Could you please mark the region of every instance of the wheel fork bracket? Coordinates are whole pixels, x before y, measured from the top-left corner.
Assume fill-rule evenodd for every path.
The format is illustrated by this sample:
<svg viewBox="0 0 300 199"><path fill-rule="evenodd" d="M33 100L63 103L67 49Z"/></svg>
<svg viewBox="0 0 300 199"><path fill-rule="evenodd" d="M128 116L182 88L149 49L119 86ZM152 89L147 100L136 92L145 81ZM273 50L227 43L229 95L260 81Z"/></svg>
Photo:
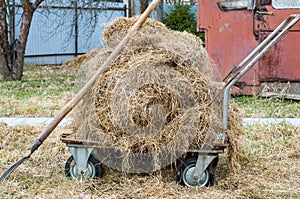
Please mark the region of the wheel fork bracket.
<svg viewBox="0 0 300 199"><path fill-rule="evenodd" d="M193 175L194 179L199 179L197 178L201 177L204 172L208 167L212 161L216 158L217 158L217 155L207 155L199 154L197 160Z"/></svg>
<svg viewBox="0 0 300 199"><path fill-rule="evenodd" d="M88 160L90 155L93 150L93 148L88 148L83 145L75 144L69 144L68 147L74 158L76 165L75 169L76 168L75 172L76 172L81 175L79 176L84 176L84 175L88 168Z"/></svg>

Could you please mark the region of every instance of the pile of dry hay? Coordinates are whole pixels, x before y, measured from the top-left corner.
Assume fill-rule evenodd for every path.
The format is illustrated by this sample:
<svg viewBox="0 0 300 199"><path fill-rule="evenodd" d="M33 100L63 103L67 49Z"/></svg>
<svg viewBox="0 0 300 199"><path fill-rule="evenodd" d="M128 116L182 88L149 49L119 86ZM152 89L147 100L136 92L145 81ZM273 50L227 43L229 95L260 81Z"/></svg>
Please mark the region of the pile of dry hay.
<svg viewBox="0 0 300 199"><path fill-rule="evenodd" d="M220 88L221 84L215 82L211 71L212 66L200 39L192 34L169 30L161 23L148 18L143 26L137 31L120 54L100 76L95 86L82 101L76 111L75 130L77 139L96 142L97 148L95 153L98 159L109 166L127 172L148 172L158 170L173 162L190 149L210 148L215 141L218 134L222 132L221 111L222 107L221 103L222 95L211 106L207 106L215 94ZM104 34L107 48L91 51L92 56L86 55L80 69L84 81L89 78L106 59L112 50L124 37L137 18L119 18L109 24ZM241 132L241 122L237 122L234 111L230 111L229 123L230 129L230 139L233 149L230 153L237 159L236 153L239 149L238 143L235 141Z"/></svg>

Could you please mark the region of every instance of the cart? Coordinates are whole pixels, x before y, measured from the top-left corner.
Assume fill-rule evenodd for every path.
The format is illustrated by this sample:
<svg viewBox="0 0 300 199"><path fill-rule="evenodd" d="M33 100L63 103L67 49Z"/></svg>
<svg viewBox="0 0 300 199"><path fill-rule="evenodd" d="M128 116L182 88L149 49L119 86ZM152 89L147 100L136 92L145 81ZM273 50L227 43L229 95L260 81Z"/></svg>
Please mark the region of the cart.
<svg viewBox="0 0 300 199"><path fill-rule="evenodd" d="M288 17L258 46L238 65L231 71L225 79L225 85L222 90L220 90L212 100L214 100L223 94L223 116L222 120L223 124L222 128L222 132L219 133L220 143L214 144L208 149L189 150L185 156L186 158L181 164L177 173L177 181L182 184L189 187L202 186L209 186L213 185L214 179L213 169L217 166L219 154L224 152L225 149L230 146L227 138L228 122L228 107L230 99L230 93L231 89L238 80L251 68L260 60L262 56L268 52L300 19L300 14L293 14ZM65 172L67 176L70 176L75 179L90 178L97 178L101 177L103 172L100 161L95 158L92 154L92 151L99 146L99 143L92 141L75 140L70 138L66 133L61 136L61 141L67 145L72 155L66 162L65 167Z"/></svg>

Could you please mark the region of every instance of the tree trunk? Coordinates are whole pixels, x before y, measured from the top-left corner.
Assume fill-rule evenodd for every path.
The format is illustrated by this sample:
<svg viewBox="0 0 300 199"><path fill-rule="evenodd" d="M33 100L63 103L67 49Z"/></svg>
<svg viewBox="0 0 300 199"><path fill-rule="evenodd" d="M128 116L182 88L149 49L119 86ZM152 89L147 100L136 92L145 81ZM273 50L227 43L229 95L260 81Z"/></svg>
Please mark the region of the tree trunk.
<svg viewBox="0 0 300 199"><path fill-rule="evenodd" d="M5 79L9 78L10 74L9 68L7 62L7 57L9 53L10 55L10 46L8 42L8 33L6 19L7 12L6 5L4 0L0 0L0 70L2 77L2 79L7 80Z"/></svg>
<svg viewBox="0 0 300 199"><path fill-rule="evenodd" d="M15 40L12 44L9 43L8 36L8 31L6 19L7 13L6 5L4 0L0 0L0 71L3 80L21 80L22 78L23 72L24 56L28 37L31 23L34 11L43 0L38 0L32 4L29 0L21 0L23 9L22 17L22 21L20 30L19 39Z"/></svg>
<svg viewBox="0 0 300 199"><path fill-rule="evenodd" d="M148 0L140 0L140 14L141 14L145 11L148 6Z"/></svg>

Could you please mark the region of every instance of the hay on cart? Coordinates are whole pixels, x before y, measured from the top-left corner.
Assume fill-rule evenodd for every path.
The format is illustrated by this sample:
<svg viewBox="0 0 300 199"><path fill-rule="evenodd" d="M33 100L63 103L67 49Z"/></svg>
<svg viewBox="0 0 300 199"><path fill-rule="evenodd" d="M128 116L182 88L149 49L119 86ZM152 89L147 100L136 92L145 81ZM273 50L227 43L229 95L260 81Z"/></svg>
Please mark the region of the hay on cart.
<svg viewBox="0 0 300 199"><path fill-rule="evenodd" d="M118 161L117 169L130 172L148 172L146 168L130 169L136 164L146 165L131 159L141 153L142 160L146 158L147 165L153 170L158 170L166 166L163 162L171 163L190 149L210 148L218 138L218 134L222 132L221 113L222 106L221 102L222 96L209 106L210 101L222 85L214 80L212 72L212 65L200 39L190 33L168 30L162 23L148 19L144 25L137 31L120 54L106 69L99 78L94 87L82 101L76 110L76 119L74 123L77 139L97 142L97 147L101 152L96 153L104 163L117 165L111 161ZM136 20L136 18L119 18L107 26L103 36L108 46L90 56L82 62L80 70L84 76L84 80L89 78L106 59L109 55L112 48L116 46ZM229 120L231 131L241 133L240 123L231 119L234 115L231 115ZM108 156L119 156L115 159L107 162ZM234 145L239 144L234 141L234 134L230 139ZM233 150L239 147L232 147Z"/></svg>

